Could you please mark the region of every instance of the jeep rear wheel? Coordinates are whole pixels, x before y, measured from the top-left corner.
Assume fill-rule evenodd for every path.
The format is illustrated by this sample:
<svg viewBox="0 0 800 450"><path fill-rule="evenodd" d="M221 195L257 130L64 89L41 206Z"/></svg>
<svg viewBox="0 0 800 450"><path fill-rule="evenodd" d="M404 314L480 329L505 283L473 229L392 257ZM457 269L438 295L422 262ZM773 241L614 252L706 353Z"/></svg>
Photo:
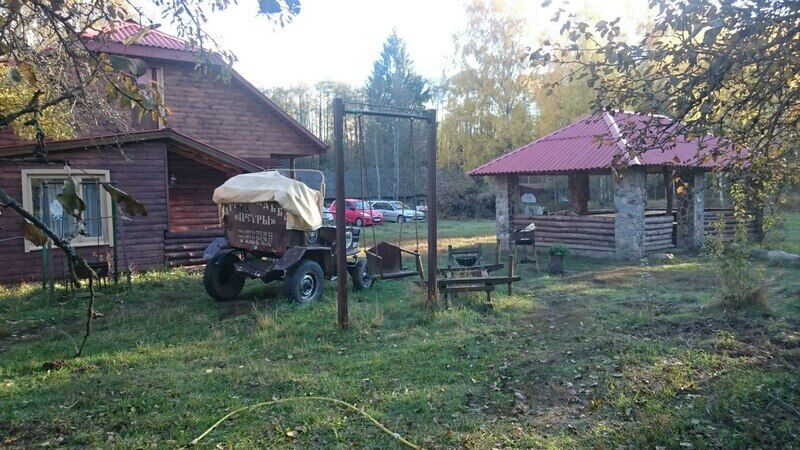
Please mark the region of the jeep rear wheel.
<svg viewBox="0 0 800 450"><path fill-rule="evenodd" d="M303 260L288 271L283 282L283 291L285 296L301 304L306 304L314 302L322 296L324 277L322 269L319 264L311 260Z"/></svg>
<svg viewBox="0 0 800 450"><path fill-rule="evenodd" d="M229 301L235 299L242 291L245 280L244 275L236 272L234 264L239 260L234 254L227 253L225 254L217 255L207 262L204 272L203 281L204 286L208 294L217 301Z"/></svg>

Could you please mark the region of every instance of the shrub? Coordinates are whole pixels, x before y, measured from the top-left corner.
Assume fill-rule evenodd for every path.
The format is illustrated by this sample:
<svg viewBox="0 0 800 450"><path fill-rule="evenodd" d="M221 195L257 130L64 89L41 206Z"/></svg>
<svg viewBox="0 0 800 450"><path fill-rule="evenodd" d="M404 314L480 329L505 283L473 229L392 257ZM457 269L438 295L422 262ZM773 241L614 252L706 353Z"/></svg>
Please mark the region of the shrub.
<svg viewBox="0 0 800 450"><path fill-rule="evenodd" d="M763 276L762 270L755 266L750 259L751 245L748 241L743 221L738 221L733 241L727 242L725 236L725 223L722 219L715 224L715 234L708 239L705 250L714 264L718 273L721 286L721 297L718 305L727 309L739 310L746 309L765 309L768 293L766 285L762 282Z"/></svg>
<svg viewBox="0 0 800 450"><path fill-rule="evenodd" d="M556 244L549 249L549 255L553 256L566 257L570 254L570 249L564 244L560 243Z"/></svg>
<svg viewBox="0 0 800 450"><path fill-rule="evenodd" d="M438 211L442 218L460 219L483 218L489 218L494 217L495 195L493 187L483 179L475 179L458 170L440 170L438 175L437 190Z"/></svg>

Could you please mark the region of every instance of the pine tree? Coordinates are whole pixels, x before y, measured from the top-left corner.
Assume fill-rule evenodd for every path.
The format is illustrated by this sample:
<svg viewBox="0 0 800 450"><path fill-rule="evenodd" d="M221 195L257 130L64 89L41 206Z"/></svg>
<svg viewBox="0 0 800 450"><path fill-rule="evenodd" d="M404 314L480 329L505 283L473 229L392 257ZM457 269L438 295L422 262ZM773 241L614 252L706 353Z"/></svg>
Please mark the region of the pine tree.
<svg viewBox="0 0 800 450"><path fill-rule="evenodd" d="M421 109L430 98L426 80L415 72L412 61L406 50L406 45L394 30L384 43L380 58L374 62L372 72L368 79L366 87L366 96L369 103L397 107ZM409 165L401 168L401 161L418 161L411 152L414 143L409 140L409 124L405 120L384 119L372 122L365 132L371 148L367 154L374 156L375 169L377 180L377 192L381 195L385 194L381 187L381 167L394 167L394 192L396 197L400 193L401 173L404 180L414 170L420 169ZM385 148L392 148L393 161L387 157Z"/></svg>

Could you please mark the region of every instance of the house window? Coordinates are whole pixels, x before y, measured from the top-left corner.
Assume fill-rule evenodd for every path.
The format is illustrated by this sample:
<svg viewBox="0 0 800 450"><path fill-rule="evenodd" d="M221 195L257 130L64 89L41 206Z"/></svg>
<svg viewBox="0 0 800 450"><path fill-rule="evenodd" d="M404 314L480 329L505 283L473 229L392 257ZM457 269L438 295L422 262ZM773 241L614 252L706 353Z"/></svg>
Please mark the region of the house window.
<svg viewBox="0 0 800 450"><path fill-rule="evenodd" d="M156 120L152 116L152 112L142 112L141 108L134 107L132 111L133 127L142 131L162 129L165 125L163 118L167 112L163 106L159 110L160 115ZM164 88L163 67L152 66L147 69L146 73L137 79L137 83L141 86L148 86L148 91L150 85L154 84L162 103L164 102Z"/></svg>
<svg viewBox="0 0 800 450"><path fill-rule="evenodd" d="M88 170L71 176L75 181L78 194L87 206L82 215L83 220L81 224L63 208L57 197L64 189L64 182L68 176L64 170L22 170L23 207L46 224L59 236L65 238L72 236L72 246L93 246L110 244L111 220L111 198L98 182L111 180L107 170ZM25 240L25 250L30 251L40 248Z"/></svg>

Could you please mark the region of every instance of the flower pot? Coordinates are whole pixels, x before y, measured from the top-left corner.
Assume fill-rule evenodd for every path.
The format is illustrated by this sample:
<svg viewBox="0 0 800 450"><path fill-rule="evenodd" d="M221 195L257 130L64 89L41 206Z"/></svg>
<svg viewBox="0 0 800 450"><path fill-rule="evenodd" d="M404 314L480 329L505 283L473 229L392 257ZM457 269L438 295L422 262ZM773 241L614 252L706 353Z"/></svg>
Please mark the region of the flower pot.
<svg viewBox="0 0 800 450"><path fill-rule="evenodd" d="M564 256L558 255L550 255L548 262L548 273L554 275L559 275L564 273Z"/></svg>

